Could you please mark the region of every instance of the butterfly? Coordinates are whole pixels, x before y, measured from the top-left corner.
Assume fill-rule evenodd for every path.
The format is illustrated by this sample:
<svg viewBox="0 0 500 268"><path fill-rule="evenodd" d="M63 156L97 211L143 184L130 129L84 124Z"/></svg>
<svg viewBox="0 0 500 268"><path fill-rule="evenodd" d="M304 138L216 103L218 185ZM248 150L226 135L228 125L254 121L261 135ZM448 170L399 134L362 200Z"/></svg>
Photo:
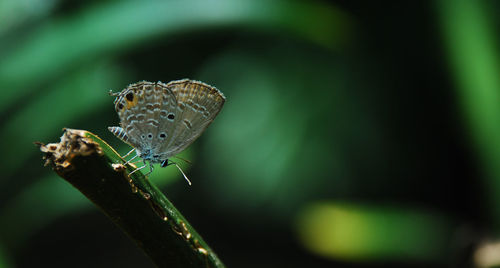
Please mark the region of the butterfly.
<svg viewBox="0 0 500 268"><path fill-rule="evenodd" d="M120 126L107 127L113 134L133 148L124 158L135 150L136 154L127 164L138 156L143 159L144 165L131 172L131 174L145 167L149 161L150 171L147 175L153 171L153 163L160 163L164 167L173 164L180 170L186 180L191 184L188 178L176 163L171 161L170 158L181 152L196 140L212 122L221 110L225 102L225 96L216 88L202 82L186 79L166 83L158 82L154 83L145 81L131 84L119 93L114 93L110 91L110 95L115 96L114 105L120 119Z"/></svg>

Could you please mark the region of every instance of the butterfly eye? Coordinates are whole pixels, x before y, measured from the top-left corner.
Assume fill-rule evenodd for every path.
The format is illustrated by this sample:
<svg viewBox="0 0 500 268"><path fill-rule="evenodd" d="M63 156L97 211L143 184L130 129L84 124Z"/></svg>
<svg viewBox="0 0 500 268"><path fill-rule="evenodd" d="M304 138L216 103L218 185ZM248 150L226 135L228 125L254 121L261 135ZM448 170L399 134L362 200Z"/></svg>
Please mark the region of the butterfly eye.
<svg viewBox="0 0 500 268"><path fill-rule="evenodd" d="M118 108L119 110L123 109L124 105L121 103L118 104Z"/></svg>

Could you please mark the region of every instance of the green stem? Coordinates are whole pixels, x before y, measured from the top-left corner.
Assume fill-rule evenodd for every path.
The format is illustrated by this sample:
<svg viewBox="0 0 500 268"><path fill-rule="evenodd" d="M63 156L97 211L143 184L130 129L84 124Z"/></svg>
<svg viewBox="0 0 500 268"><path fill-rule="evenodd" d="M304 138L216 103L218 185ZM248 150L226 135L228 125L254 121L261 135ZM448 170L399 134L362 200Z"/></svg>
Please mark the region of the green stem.
<svg viewBox="0 0 500 268"><path fill-rule="evenodd" d="M149 182L140 171L129 177L128 175L135 167L130 165L122 166L123 159L105 142L95 135L87 131L81 130L66 129L60 143L41 145L41 149L45 154L46 164L51 164L56 172L63 178L74 186L95 204L116 224L136 242L153 261L158 267L225 267L222 263L198 234L159 189Z"/></svg>

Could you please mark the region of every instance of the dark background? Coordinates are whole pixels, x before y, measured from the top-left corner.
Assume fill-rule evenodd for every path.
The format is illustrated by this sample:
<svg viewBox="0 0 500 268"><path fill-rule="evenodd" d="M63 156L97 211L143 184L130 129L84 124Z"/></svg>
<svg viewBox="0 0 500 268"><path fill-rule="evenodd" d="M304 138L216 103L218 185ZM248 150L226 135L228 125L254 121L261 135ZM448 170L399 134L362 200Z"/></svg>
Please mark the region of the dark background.
<svg viewBox="0 0 500 268"><path fill-rule="evenodd" d="M156 183L229 267L493 267L500 254L485 254L487 245L495 247L500 224L500 123L500 67L498 53L498 4L493 1L257 1L253 0L123 1L4 0L0 5L0 89L0 146L3 152L0 183L0 267L153 267L147 257L88 200L46 167L32 141L57 142L63 127L86 129L102 137L124 155L130 149L106 130L119 122L108 90L118 92L129 84L142 80L166 82L183 78L199 79L220 89L228 98L223 110L201 138L180 155L194 162L183 166L194 185L189 187L175 168L156 169L150 179Z"/></svg>

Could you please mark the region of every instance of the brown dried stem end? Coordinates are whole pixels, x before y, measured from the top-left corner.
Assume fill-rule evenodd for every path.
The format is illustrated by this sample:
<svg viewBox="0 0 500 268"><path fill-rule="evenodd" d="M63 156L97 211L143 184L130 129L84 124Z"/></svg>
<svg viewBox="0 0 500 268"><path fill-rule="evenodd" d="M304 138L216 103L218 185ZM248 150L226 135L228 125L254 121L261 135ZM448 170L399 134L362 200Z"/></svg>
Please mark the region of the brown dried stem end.
<svg viewBox="0 0 500 268"><path fill-rule="evenodd" d="M85 131L81 130L64 129L64 133L59 143L50 143L46 145L39 142L34 143L40 146L40 150L46 154L42 157L45 161L45 166L50 165L59 173L72 168L71 161L77 156L87 156L95 153L102 156L102 150L98 143L94 142L92 139L85 137Z"/></svg>

